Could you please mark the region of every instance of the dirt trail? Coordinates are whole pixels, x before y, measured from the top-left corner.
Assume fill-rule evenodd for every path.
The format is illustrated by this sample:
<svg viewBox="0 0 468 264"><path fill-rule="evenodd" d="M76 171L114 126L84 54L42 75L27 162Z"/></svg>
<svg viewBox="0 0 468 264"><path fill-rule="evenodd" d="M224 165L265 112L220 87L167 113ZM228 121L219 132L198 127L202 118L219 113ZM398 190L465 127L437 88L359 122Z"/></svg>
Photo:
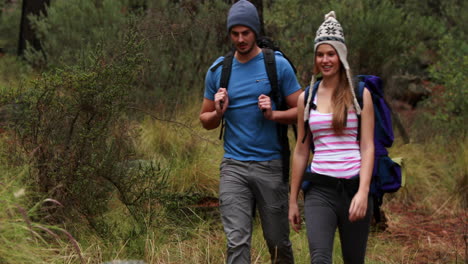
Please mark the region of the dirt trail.
<svg viewBox="0 0 468 264"><path fill-rule="evenodd" d="M431 263L468 263L467 253L468 211L456 212L441 212L430 215L425 211L413 205L390 204L386 207L387 227L384 232L377 232L377 237L390 241L395 241L402 245L401 252L395 254L402 254L398 257L406 262L404 263L426 264Z"/></svg>

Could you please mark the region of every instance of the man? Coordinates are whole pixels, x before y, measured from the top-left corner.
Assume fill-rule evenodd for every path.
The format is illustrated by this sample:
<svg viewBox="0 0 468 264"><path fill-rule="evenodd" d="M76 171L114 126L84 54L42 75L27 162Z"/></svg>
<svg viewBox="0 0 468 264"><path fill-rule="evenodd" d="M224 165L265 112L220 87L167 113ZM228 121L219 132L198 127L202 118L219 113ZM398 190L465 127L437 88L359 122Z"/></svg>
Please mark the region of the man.
<svg viewBox="0 0 468 264"><path fill-rule="evenodd" d="M291 66L279 51L275 53L278 83L281 95L290 108L282 111L277 110L274 101L270 97L271 88L264 61L264 55L261 48L255 43L260 31L260 23L255 6L246 0L241 0L234 4L229 11L227 21L228 32L235 49L229 84L229 91L224 87L219 86L222 67L210 70L222 61L223 57L217 58L206 74L204 98L200 115L200 120L204 128L209 129L218 128L224 116L225 124L224 147L225 153L220 168L220 184L219 195L221 216L227 239L227 263L250 263L250 249L254 212L258 208L264 235L271 255L272 263L294 263L289 233L288 216L288 185L283 176L281 154L282 147L277 134L277 123L292 124L297 120L297 100L301 90Z"/></svg>

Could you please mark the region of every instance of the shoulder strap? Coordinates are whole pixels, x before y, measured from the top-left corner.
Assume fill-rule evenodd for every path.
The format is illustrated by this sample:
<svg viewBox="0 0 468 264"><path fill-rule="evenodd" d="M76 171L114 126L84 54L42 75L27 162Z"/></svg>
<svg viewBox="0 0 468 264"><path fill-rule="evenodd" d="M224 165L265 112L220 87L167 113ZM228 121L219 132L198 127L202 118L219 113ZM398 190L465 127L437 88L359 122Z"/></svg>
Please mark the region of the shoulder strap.
<svg viewBox="0 0 468 264"><path fill-rule="evenodd" d="M216 71L217 68L222 65L222 70L220 80L220 87L226 88L227 90L228 86L232 68L232 64L234 55L234 51L229 51L224 57L223 61L220 62L213 67L211 69L212 72ZM222 117L221 122L221 127L219 137L220 141L222 138L225 125L224 117Z"/></svg>
<svg viewBox="0 0 468 264"><path fill-rule="evenodd" d="M316 105L313 101L316 95L320 81L318 81L313 85L312 92L312 99L310 103L310 109L316 110L317 106ZM309 133L308 124L308 117L307 120L304 121L304 132L305 130L304 136L302 140L302 143L304 143L306 138ZM304 106L306 106L308 97L310 90L310 86L307 86L304 93ZM313 140L311 142L311 148L312 152L314 151ZM310 133L312 136L311 132Z"/></svg>
<svg viewBox="0 0 468 264"><path fill-rule="evenodd" d="M220 83L220 87L226 88L227 90L231 73L232 65L234 55L235 54L231 51L224 56L224 59L222 65L223 66L221 74Z"/></svg>
<svg viewBox="0 0 468 264"><path fill-rule="evenodd" d="M359 75L358 77L357 84L355 88L355 93L357 98L356 98L361 108L361 110L364 106L363 99L363 95L364 89L366 85L364 79L363 81Z"/></svg>
<svg viewBox="0 0 468 264"><path fill-rule="evenodd" d="M358 82L355 88L355 94L357 98L358 103L360 106L362 110L364 106L363 99L363 94L365 86L365 82L358 76ZM360 135L361 129L360 131L361 123L361 115L357 115L358 122L357 137L357 141L360 141L360 139L361 133Z"/></svg>
<svg viewBox="0 0 468 264"><path fill-rule="evenodd" d="M283 110L284 106L281 105L281 99L280 101L281 96L280 94L277 75L275 54L273 50L268 48L262 48L262 50L264 57L264 61L266 69L267 74L270 82L271 89L271 93L270 95L273 99L278 108L279 109Z"/></svg>

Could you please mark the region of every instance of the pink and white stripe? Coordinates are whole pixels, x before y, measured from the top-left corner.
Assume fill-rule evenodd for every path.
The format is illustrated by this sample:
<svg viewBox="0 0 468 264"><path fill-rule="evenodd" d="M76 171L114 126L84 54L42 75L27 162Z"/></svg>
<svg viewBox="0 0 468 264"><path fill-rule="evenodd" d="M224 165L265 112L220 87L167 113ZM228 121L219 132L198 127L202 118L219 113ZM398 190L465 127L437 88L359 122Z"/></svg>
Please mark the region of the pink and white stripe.
<svg viewBox="0 0 468 264"><path fill-rule="evenodd" d="M335 134L332 128L332 113L321 113L312 109L309 119L309 126L313 134L313 138L315 147L315 151L311 165L311 171L314 172L340 178L349 178L359 174L361 161L359 143L357 139L358 119L355 111L349 111L348 114L347 126L343 134L339 135Z"/></svg>

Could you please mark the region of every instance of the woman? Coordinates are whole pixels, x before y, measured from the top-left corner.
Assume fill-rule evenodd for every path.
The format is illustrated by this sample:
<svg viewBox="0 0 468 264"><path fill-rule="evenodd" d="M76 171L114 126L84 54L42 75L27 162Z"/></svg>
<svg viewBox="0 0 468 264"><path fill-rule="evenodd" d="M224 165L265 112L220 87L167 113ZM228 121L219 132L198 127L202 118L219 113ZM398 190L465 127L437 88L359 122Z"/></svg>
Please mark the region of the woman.
<svg viewBox="0 0 468 264"><path fill-rule="evenodd" d="M374 156L374 113L370 91L364 89L362 110L356 99L347 58L347 51L341 26L337 20L334 11L331 11L317 31L314 48L315 55L313 74L309 93L304 104L305 94L301 94L298 100L298 141L295 148L293 163L290 199L289 204L289 220L294 230L298 232L301 226L301 221L297 199L299 191L304 180L311 186L304 190L304 208L308 240L312 263L332 263L333 242L336 230L338 227L342 248L344 263L364 263L372 209L372 199L368 199ZM308 164L312 141L315 150L312 162ZM314 85L319 85L315 97L311 91ZM315 84L316 76L321 72L322 80ZM308 120L307 125L302 124L303 120Z"/></svg>

